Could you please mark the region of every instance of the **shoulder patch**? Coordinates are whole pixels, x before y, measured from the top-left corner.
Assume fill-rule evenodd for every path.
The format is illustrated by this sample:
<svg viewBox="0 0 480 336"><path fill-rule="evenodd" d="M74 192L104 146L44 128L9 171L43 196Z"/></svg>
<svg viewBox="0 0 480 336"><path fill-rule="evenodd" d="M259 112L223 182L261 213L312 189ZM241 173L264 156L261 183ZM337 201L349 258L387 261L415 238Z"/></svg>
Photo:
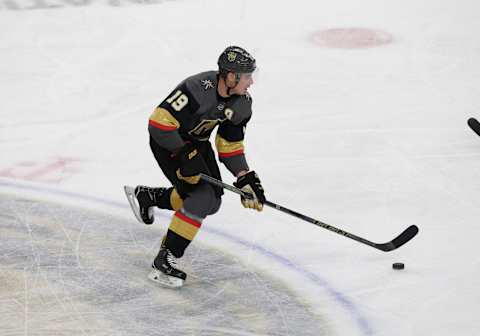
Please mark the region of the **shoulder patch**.
<svg viewBox="0 0 480 336"><path fill-rule="evenodd" d="M205 90L211 89L214 88L214 85L212 81L208 79L204 79L200 81L202 82L201 83Z"/></svg>

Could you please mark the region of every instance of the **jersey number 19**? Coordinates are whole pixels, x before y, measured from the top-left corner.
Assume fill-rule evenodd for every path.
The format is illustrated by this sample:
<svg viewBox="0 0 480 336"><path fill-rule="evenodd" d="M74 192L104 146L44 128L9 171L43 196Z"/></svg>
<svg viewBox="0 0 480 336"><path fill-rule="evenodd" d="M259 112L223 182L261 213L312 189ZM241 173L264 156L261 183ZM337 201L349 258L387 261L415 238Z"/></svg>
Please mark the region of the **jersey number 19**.
<svg viewBox="0 0 480 336"><path fill-rule="evenodd" d="M178 112L186 106L188 102L188 96L183 93L179 90L177 90L173 96L170 97L165 101L170 104L174 110Z"/></svg>

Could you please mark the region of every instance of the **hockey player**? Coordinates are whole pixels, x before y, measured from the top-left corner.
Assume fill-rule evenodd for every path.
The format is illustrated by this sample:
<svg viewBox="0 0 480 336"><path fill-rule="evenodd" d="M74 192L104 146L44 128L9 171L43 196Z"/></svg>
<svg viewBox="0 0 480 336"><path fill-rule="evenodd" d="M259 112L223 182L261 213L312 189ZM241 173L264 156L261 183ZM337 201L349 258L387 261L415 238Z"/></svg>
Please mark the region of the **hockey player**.
<svg viewBox="0 0 480 336"><path fill-rule="evenodd" d="M240 198L243 206L261 211L265 200L264 192L258 176L254 171L250 170L245 157L243 143L246 126L251 117L252 100L247 90L253 83L252 74L256 68L256 61L245 49L235 46L230 46L223 51L218 59L218 71L210 71L197 74L182 81L160 105L154 110L149 119L150 146L154 156L164 174L172 184L170 188L139 186L135 188L125 187L127 197L138 220L146 224L152 224L154 220L153 207L175 211L166 234L163 238L159 253L153 261L149 279L170 287L181 287L186 278L186 273L176 268L176 259L181 258L198 231L206 217L217 212L220 207L223 190L201 180L199 174L203 173L221 180L219 168L209 139L213 130L218 126L215 143L219 159L238 180L233 185L253 195L252 199Z"/></svg>

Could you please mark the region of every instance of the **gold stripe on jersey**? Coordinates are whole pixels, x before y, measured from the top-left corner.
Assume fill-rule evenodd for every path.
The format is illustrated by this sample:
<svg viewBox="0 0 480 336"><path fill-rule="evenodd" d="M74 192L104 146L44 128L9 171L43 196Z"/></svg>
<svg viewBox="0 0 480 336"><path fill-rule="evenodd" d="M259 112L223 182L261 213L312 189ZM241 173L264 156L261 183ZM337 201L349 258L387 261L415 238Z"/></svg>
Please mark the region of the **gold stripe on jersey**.
<svg viewBox="0 0 480 336"><path fill-rule="evenodd" d="M173 189L170 196L170 202L173 209L173 210L178 211L183 205L183 200L175 189Z"/></svg>
<svg viewBox="0 0 480 336"><path fill-rule="evenodd" d="M159 129L169 131L179 129L180 125L179 121L173 117L169 111L161 107L157 107L152 114L149 119L149 124Z"/></svg>
<svg viewBox="0 0 480 336"><path fill-rule="evenodd" d="M244 153L244 148L243 141L239 141L233 142L228 141L223 138L217 133L215 142L218 153L220 157L229 157L239 155Z"/></svg>
<svg viewBox="0 0 480 336"><path fill-rule="evenodd" d="M186 216L178 210L174 215L171 222L169 229L187 240L192 241L197 233L201 226L201 223L193 219Z"/></svg>

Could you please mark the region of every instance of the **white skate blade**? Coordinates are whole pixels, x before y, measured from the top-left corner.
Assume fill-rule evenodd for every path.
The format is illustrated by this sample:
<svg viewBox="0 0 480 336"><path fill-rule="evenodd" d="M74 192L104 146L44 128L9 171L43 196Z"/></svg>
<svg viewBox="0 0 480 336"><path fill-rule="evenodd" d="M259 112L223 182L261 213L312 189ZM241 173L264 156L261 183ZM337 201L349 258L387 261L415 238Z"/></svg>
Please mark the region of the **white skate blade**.
<svg viewBox="0 0 480 336"><path fill-rule="evenodd" d="M139 206L136 199L135 194L134 188L129 186L124 186L124 190L128 201L135 216L139 222L145 224L141 217Z"/></svg>
<svg viewBox="0 0 480 336"><path fill-rule="evenodd" d="M149 273L148 277L151 281L155 282L167 287L174 288L178 288L183 286L184 280L182 279L167 275L158 270L154 269Z"/></svg>

